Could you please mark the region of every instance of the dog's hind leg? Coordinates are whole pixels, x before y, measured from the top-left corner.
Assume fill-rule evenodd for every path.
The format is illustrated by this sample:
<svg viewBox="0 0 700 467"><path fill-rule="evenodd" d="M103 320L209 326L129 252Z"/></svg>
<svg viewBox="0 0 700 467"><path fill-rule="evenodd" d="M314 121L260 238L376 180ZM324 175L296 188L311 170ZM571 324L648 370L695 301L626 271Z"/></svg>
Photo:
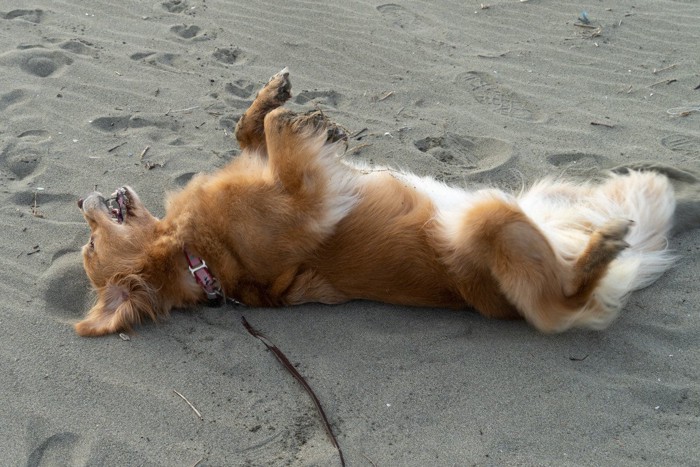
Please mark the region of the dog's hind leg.
<svg viewBox="0 0 700 467"><path fill-rule="evenodd" d="M254 101L237 123L235 130L235 135L241 149L256 149L265 150L264 118L271 111L283 105L291 96L291 85L287 68L285 68L272 77L268 82L258 93Z"/></svg>
<svg viewBox="0 0 700 467"><path fill-rule="evenodd" d="M603 303L598 303L594 293L609 265L627 245L623 240L631 222L623 220L612 221L593 232L582 254L574 262L564 260L533 221L525 215L514 201L495 196L478 202L470 208L462 219L458 235L452 241L453 252L449 260L455 270L461 265L470 265L489 272L496 282L500 291L527 321L540 330L546 332L559 332L576 325L586 325L597 327L607 324L617 310L609 310ZM474 302L484 301L487 297L464 297Z"/></svg>

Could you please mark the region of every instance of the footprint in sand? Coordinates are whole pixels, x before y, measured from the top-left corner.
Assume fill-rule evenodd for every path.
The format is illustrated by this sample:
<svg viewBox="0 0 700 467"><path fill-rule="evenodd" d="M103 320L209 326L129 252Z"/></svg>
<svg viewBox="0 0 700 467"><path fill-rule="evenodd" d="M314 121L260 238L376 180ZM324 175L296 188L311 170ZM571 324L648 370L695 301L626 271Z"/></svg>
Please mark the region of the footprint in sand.
<svg viewBox="0 0 700 467"><path fill-rule="evenodd" d="M295 103L302 105L313 101L315 103L322 104L336 108L342 97L342 95L332 90L327 91L305 90L299 93L294 100Z"/></svg>
<svg viewBox="0 0 700 467"><path fill-rule="evenodd" d="M27 467L35 467L66 464L71 462L69 460L73 458L72 452L76 449L76 444L80 441L80 437L76 434L71 432L61 432L52 435L40 441L36 447L31 451L27 460Z"/></svg>
<svg viewBox="0 0 700 467"><path fill-rule="evenodd" d="M16 137L21 138L30 138L35 139L39 141L47 141L49 138L49 132L45 130L39 129L33 130L28 130L21 133Z"/></svg>
<svg viewBox="0 0 700 467"><path fill-rule="evenodd" d="M661 143L663 146L673 151L678 151L692 154L696 154L700 153L700 138L681 134L672 134L661 139Z"/></svg>
<svg viewBox="0 0 700 467"><path fill-rule="evenodd" d="M502 115L520 120L529 121L541 121L543 116L536 106L525 99L500 84L491 76L486 73L475 71L469 71L458 75L455 80L455 84L463 87L472 94L477 102L487 107L493 112Z"/></svg>
<svg viewBox="0 0 700 467"><path fill-rule="evenodd" d="M243 52L237 48L217 48L212 54L215 59L220 62L226 64L233 64L241 61L244 56Z"/></svg>
<svg viewBox="0 0 700 467"><path fill-rule="evenodd" d="M511 144L501 140L485 137L463 136L447 132L444 136L429 137L415 141L414 145L422 152L429 154L445 164L457 167L461 170L467 170L473 174L495 170L509 163L513 157L513 148Z"/></svg>
<svg viewBox="0 0 700 467"><path fill-rule="evenodd" d="M183 60L179 54L169 53L142 53L132 55L131 58L135 60L151 57L147 61L147 63L154 66L158 66L162 65L166 67L176 69L173 71L180 72Z"/></svg>
<svg viewBox="0 0 700 467"><path fill-rule="evenodd" d="M599 172L601 168L608 166L608 159L599 155L584 153L560 153L547 156L547 162L556 167L568 171L572 171L593 174Z"/></svg>
<svg viewBox="0 0 700 467"><path fill-rule="evenodd" d="M189 6L186 0L169 0L161 3L162 8L171 13L181 13L189 8Z"/></svg>
<svg viewBox="0 0 700 467"><path fill-rule="evenodd" d="M191 39L196 37L201 32L201 28L195 25L187 25L184 24L180 25L171 26L170 31L183 39Z"/></svg>
<svg viewBox="0 0 700 467"><path fill-rule="evenodd" d="M181 25L175 25L170 28L170 31L177 36L183 39L197 41L204 41L212 39L216 37L216 34L212 34L203 32L199 26L193 25L179 24Z"/></svg>
<svg viewBox="0 0 700 467"><path fill-rule="evenodd" d="M91 125L99 130L107 132L115 132L130 129L136 129L152 127L163 129L168 129L172 131L178 131L180 128L180 124L173 120L166 117L156 115L142 116L122 115L124 116L115 116L99 117L92 120Z"/></svg>
<svg viewBox="0 0 700 467"><path fill-rule="evenodd" d="M21 143L8 143L0 152L0 166L6 167L11 173L10 180L21 180L26 178L33 174L39 166L42 159L40 151L34 144Z"/></svg>
<svg viewBox="0 0 700 467"><path fill-rule="evenodd" d="M13 194L10 199L16 206L31 206L37 199L42 205L53 204L62 208L69 205L69 211L73 212L76 199L74 195L65 193L49 193L45 191L41 192L37 192L36 190L25 190L23 191L19 191ZM55 212L57 210L51 210Z"/></svg>
<svg viewBox="0 0 700 467"><path fill-rule="evenodd" d="M136 61L145 59L146 58L150 57L156 54L156 52L152 52L148 51L149 52L138 52L133 54L129 56L129 58Z"/></svg>
<svg viewBox="0 0 700 467"><path fill-rule="evenodd" d="M245 99L250 98L253 94L256 88L255 84L243 79L239 79L231 83L227 83L225 86L225 91L237 97Z"/></svg>
<svg viewBox="0 0 700 467"><path fill-rule="evenodd" d="M89 235L89 231L86 226L84 235L75 237L75 247L71 250L63 250L54 254L50 266L41 276L39 282L40 290L44 290L44 295L47 303L52 305L48 307L51 314L61 319L71 320L80 317L89 306L90 296L90 289L89 282L82 266L82 257L77 244L81 242L87 242ZM71 206L75 200L73 196Z"/></svg>
<svg viewBox="0 0 700 467"><path fill-rule="evenodd" d="M16 9L2 15L2 19L10 20L17 19L26 21L32 23L36 24L40 23L42 19L44 14L43 10L37 9L32 10L24 9Z"/></svg>
<svg viewBox="0 0 700 467"><path fill-rule="evenodd" d="M0 151L0 172L10 180L23 180L35 174L41 174L40 170L43 155L47 153L47 143L51 140L51 136L49 132L43 129L29 129L20 133L14 138L9 141ZM16 200L17 204L25 206L30 204L34 191L27 198L21 201ZM20 196L20 193L15 193L15 197Z"/></svg>
<svg viewBox="0 0 700 467"><path fill-rule="evenodd" d="M128 115L127 116L103 117L99 117L92 120L91 125L96 128L103 131L110 132L114 132L124 130L129 127L129 120L132 116Z"/></svg>
<svg viewBox="0 0 700 467"><path fill-rule="evenodd" d="M26 46L18 50L5 53L0 56L0 64L6 63L18 66L25 72L31 75L43 78L51 76L57 73L66 66L72 64L73 60L63 52L47 50L41 46Z"/></svg>
<svg viewBox="0 0 700 467"><path fill-rule="evenodd" d="M188 172L180 175L174 178L174 181L177 186L184 187L192 178L197 173L193 172Z"/></svg>
<svg viewBox="0 0 700 467"><path fill-rule="evenodd" d="M233 134L235 132L235 128L243 113L242 112L235 114L228 114L221 117L218 122L218 128L225 130L229 133ZM243 109L242 104L239 108Z"/></svg>
<svg viewBox="0 0 700 467"><path fill-rule="evenodd" d="M27 99L27 93L23 90L19 89L15 89L7 93L0 95L0 112L4 111L8 108L23 101Z"/></svg>
<svg viewBox="0 0 700 467"><path fill-rule="evenodd" d="M391 24L393 26L404 30L421 28L425 26L425 19L402 6L397 4L390 3L377 6L376 8L378 12L388 20Z"/></svg>
<svg viewBox="0 0 700 467"><path fill-rule="evenodd" d="M96 58L98 57L97 50L93 44L87 41L79 39L72 39L59 44L59 46L61 49L72 53L77 55L88 56Z"/></svg>
<svg viewBox="0 0 700 467"><path fill-rule="evenodd" d="M25 466L30 467L35 467L61 465L87 465L89 460L83 457L89 450L83 444L86 440L78 434L70 431L56 430L56 424L44 417L30 416L26 422L26 434L29 447Z"/></svg>

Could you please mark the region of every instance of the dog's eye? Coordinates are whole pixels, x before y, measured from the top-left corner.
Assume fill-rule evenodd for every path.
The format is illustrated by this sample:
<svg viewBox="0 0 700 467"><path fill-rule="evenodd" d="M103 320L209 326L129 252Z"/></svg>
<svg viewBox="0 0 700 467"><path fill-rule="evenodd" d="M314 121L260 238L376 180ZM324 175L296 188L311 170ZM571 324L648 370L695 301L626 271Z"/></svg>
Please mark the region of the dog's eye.
<svg viewBox="0 0 700 467"><path fill-rule="evenodd" d="M89 245L90 249L94 250L95 244L94 246L94 241L93 237L90 237Z"/></svg>

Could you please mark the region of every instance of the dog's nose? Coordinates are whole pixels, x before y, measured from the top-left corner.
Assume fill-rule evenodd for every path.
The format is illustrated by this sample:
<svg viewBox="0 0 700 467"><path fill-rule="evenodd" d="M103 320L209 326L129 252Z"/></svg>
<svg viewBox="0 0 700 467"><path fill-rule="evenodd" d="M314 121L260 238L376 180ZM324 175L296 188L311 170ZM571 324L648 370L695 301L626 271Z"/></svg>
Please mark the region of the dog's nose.
<svg viewBox="0 0 700 467"><path fill-rule="evenodd" d="M83 200L84 202L83 198L79 198L79 200L77 202L79 209L83 210L82 209L83 205Z"/></svg>

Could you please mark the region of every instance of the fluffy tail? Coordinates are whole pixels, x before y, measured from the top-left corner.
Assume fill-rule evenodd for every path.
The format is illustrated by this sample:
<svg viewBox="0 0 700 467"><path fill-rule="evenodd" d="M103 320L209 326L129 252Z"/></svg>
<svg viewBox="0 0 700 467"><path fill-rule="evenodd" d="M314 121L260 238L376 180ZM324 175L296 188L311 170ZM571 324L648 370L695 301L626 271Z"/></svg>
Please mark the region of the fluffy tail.
<svg viewBox="0 0 700 467"><path fill-rule="evenodd" d="M668 249L668 236L672 226L675 207L675 198L673 188L665 176L652 172L631 171L624 175L613 174L603 185L575 185L550 180L539 183L521 197L520 204L528 216L536 222L557 252L566 260L574 261L582 252L587 242L591 231L613 219L628 219L635 222L625 240L629 245L610 265L586 305L571 316L571 320L565 328L573 327L604 328L617 316L632 291L648 286L673 264L674 256Z"/></svg>

